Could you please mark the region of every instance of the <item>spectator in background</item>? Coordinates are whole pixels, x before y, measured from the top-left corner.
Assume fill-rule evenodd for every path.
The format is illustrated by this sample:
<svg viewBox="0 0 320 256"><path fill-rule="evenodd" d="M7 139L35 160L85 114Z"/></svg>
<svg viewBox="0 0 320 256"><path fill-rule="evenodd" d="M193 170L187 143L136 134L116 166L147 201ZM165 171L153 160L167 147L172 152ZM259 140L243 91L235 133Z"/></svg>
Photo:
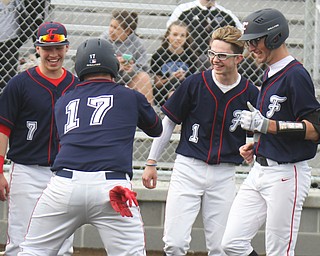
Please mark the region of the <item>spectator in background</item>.
<svg viewBox="0 0 320 256"><path fill-rule="evenodd" d="M154 75L154 89L153 89L155 105L163 105L166 100L179 84L189 75L194 73L198 70L196 66L197 60L197 56L195 55L190 47L191 42L187 26L183 21L174 21L168 28L165 34L162 44L152 56L151 61L151 71Z"/></svg>
<svg viewBox="0 0 320 256"><path fill-rule="evenodd" d="M43 21L48 10L49 0L26 1L16 0L0 0L0 54L1 52L0 61L0 89L5 87L5 86L10 79L17 74L17 68L19 60L19 48L32 37L34 42L36 38L35 34L39 26Z"/></svg>
<svg viewBox="0 0 320 256"><path fill-rule="evenodd" d="M21 45L18 35L19 28L17 20L17 13L16 11L17 1L1 0L0 3L0 55L0 89L4 88L7 83L16 73L16 67L17 69L19 55L18 50Z"/></svg>
<svg viewBox="0 0 320 256"><path fill-rule="evenodd" d="M149 71L148 59L146 50L136 32L138 21L138 14L134 12L122 11L114 11L111 20L109 27L101 36L103 38L108 39L113 46L120 64L119 75L115 82L125 85L140 92L145 95L149 103L153 103L153 98L151 78L147 72Z"/></svg>
<svg viewBox="0 0 320 256"><path fill-rule="evenodd" d="M207 56L207 52L209 49L209 44L212 33L218 28L223 26L230 25L234 26L238 28L242 28L242 25L238 18L229 10L220 5L217 4L215 0L194 0L194 1L186 3L181 4L175 8L167 23L168 28L171 24L171 23L177 20L184 21L188 26L192 37L194 42L193 47L197 52L200 57L201 63L200 69L203 70L209 68L211 64L209 59Z"/></svg>

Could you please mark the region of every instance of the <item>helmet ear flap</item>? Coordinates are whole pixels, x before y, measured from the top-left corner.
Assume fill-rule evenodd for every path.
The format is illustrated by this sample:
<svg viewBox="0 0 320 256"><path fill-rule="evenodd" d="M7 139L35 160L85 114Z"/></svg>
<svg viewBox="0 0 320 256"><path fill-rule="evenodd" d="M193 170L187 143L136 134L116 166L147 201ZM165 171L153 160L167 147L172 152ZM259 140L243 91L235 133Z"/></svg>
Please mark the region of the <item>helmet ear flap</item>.
<svg viewBox="0 0 320 256"><path fill-rule="evenodd" d="M265 44L266 48L271 49L269 50L275 49L280 47L283 42L281 33L277 33L276 35L268 35L265 40Z"/></svg>

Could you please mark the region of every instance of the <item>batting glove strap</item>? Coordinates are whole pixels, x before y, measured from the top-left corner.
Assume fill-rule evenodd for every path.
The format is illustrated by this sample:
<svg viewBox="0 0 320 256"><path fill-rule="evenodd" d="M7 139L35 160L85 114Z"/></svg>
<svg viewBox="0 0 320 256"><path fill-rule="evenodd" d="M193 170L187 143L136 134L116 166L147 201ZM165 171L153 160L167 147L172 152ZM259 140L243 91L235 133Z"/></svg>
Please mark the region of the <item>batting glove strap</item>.
<svg viewBox="0 0 320 256"><path fill-rule="evenodd" d="M266 134L268 130L270 120L264 117L260 112L260 111L255 108L248 102L247 103L248 107L250 111L244 110L241 113L240 120L241 128L249 131L262 133Z"/></svg>

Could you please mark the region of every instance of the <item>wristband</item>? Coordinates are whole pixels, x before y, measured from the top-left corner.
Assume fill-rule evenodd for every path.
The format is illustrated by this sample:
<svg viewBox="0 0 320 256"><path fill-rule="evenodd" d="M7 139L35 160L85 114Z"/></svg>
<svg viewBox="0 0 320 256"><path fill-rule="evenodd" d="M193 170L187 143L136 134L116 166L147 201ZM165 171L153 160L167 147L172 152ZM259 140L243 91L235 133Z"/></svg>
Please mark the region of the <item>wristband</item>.
<svg viewBox="0 0 320 256"><path fill-rule="evenodd" d="M280 134L286 134L287 136L291 136L297 139L303 140L305 139L306 131L306 124L303 122L285 121L277 121L276 123L277 129L277 133Z"/></svg>
<svg viewBox="0 0 320 256"><path fill-rule="evenodd" d="M151 164L153 163L145 163L145 166L152 166L156 167L158 165L155 163Z"/></svg>
<svg viewBox="0 0 320 256"><path fill-rule="evenodd" d="M0 174L4 173L3 172L4 158L5 157L0 155Z"/></svg>

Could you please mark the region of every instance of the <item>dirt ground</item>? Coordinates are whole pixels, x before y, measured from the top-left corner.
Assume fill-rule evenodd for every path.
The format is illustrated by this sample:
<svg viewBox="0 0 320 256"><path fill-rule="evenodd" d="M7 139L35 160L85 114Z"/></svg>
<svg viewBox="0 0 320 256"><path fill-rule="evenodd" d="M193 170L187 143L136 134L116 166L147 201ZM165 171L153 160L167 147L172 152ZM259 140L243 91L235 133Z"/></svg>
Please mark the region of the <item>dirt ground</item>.
<svg viewBox="0 0 320 256"><path fill-rule="evenodd" d="M106 253L103 251L105 250L89 249L83 249L75 248L73 256L106 256ZM148 251L147 254L147 256L163 256L163 252L155 251ZM205 253L191 253L193 254L188 254L188 256L203 256L208 255Z"/></svg>
<svg viewBox="0 0 320 256"><path fill-rule="evenodd" d="M106 256L106 253L103 251L105 250L89 249L83 249L75 248L73 256ZM147 256L163 256L163 252L155 251L148 251L147 254ZM205 256L208 254L204 253L189 253L186 255L191 256Z"/></svg>
<svg viewBox="0 0 320 256"><path fill-rule="evenodd" d="M80 248L74 248L74 252L73 256L107 256L104 249L98 249ZM147 254L147 256L163 256L163 253L158 251L148 251ZM188 256L203 256L208 255L205 253L191 253L193 254L188 254ZM4 245L0 245L0 251L3 251L4 249Z"/></svg>

